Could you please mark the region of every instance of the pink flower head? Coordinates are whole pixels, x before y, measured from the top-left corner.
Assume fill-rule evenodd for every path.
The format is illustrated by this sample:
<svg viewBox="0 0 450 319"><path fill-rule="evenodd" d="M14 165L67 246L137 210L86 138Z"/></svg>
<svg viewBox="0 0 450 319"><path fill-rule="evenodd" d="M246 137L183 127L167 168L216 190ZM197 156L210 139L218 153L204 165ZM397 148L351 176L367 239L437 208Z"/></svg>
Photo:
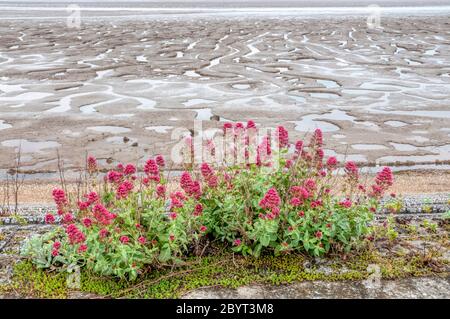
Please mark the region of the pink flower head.
<svg viewBox="0 0 450 319"><path fill-rule="evenodd" d="M53 252L51 253L53 257L54 257L58 256L59 252L59 251L55 249L51 251Z"/></svg>
<svg viewBox="0 0 450 319"><path fill-rule="evenodd" d="M321 231L317 231L315 234L316 238L321 239L323 235Z"/></svg>
<svg viewBox="0 0 450 319"><path fill-rule="evenodd" d="M202 214L203 210L203 206L200 204L196 204L194 211L194 216L200 216Z"/></svg>
<svg viewBox="0 0 450 319"><path fill-rule="evenodd" d="M244 127L243 123L239 122L235 124L235 134L239 134L243 132L245 129L245 125Z"/></svg>
<svg viewBox="0 0 450 319"><path fill-rule="evenodd" d="M171 198L171 202L170 209L175 208L179 208L183 207L184 204L183 204L182 200L181 200L177 197L172 196Z"/></svg>
<svg viewBox="0 0 450 319"><path fill-rule="evenodd" d="M276 217L277 216L279 216L280 212L280 208L278 207L272 207L271 210L272 215Z"/></svg>
<svg viewBox="0 0 450 319"><path fill-rule="evenodd" d="M124 169L123 173L127 176L129 176L135 174L137 170L135 166L136 165L131 164L127 164Z"/></svg>
<svg viewBox="0 0 450 319"><path fill-rule="evenodd" d="M78 203L78 207L80 211L86 211L89 207L89 205L90 207L89 202L85 202L79 201Z"/></svg>
<svg viewBox="0 0 450 319"><path fill-rule="evenodd" d="M146 163L144 167L144 172L148 175L159 175L159 170L158 165L155 160L151 159L149 159Z"/></svg>
<svg viewBox="0 0 450 319"><path fill-rule="evenodd" d="M169 214L169 218L173 220L175 220L177 217L177 213L175 212L170 212Z"/></svg>
<svg viewBox="0 0 450 319"><path fill-rule="evenodd" d="M148 178L149 181L154 181L156 183L160 183L161 180L160 175L150 175Z"/></svg>
<svg viewBox="0 0 450 319"><path fill-rule="evenodd" d="M254 121L253 120L249 120L247 123L247 124L246 128L249 129L256 129L256 125Z"/></svg>
<svg viewBox="0 0 450 319"><path fill-rule="evenodd" d="M384 190L385 190L391 186L393 185L393 174L390 168L389 167L385 167L377 174L375 182L379 186Z"/></svg>
<svg viewBox="0 0 450 319"><path fill-rule="evenodd" d="M301 154L303 149L303 142L304 141L298 140L295 145L295 147L297 154Z"/></svg>
<svg viewBox="0 0 450 319"><path fill-rule="evenodd" d="M200 232L204 233L205 232L207 231L207 227L203 225L200 227Z"/></svg>
<svg viewBox="0 0 450 319"><path fill-rule="evenodd" d="M319 160L322 160L324 157L324 153L323 149L320 148L316 150L316 155Z"/></svg>
<svg viewBox="0 0 450 319"><path fill-rule="evenodd" d="M172 234L169 235L169 240L172 241L176 240L175 239L175 236Z"/></svg>
<svg viewBox="0 0 450 319"><path fill-rule="evenodd" d="M285 168L286 168L288 169L292 167L293 163L293 160L289 159L286 161Z"/></svg>
<svg viewBox="0 0 450 319"><path fill-rule="evenodd" d="M241 244L241 239L235 239L233 243L234 246L240 246Z"/></svg>
<svg viewBox="0 0 450 319"><path fill-rule="evenodd" d="M83 219L83 225L88 228L92 226L92 221L91 219L86 217L86 218Z"/></svg>
<svg viewBox="0 0 450 319"><path fill-rule="evenodd" d="M319 206L317 202L316 201L312 201L310 204L310 208L313 209Z"/></svg>
<svg viewBox="0 0 450 319"><path fill-rule="evenodd" d="M164 185L160 184L158 184L156 188L156 192L158 197L160 198L164 198L166 193L166 187Z"/></svg>
<svg viewBox="0 0 450 319"><path fill-rule="evenodd" d="M138 242L141 244L145 244L146 242L146 238L143 236L141 236L138 238Z"/></svg>
<svg viewBox="0 0 450 319"><path fill-rule="evenodd" d="M108 182L113 183L120 183L123 178L123 173L116 171L113 170L108 172L106 177Z"/></svg>
<svg viewBox="0 0 450 319"><path fill-rule="evenodd" d="M99 195L95 192L90 192L87 196L87 201L89 205L90 205L99 201Z"/></svg>
<svg viewBox="0 0 450 319"><path fill-rule="evenodd" d="M359 177L359 171L357 166L355 162L351 161L348 161L345 165L345 171L348 176L352 179L357 180Z"/></svg>
<svg viewBox="0 0 450 319"><path fill-rule="evenodd" d="M333 157L329 157L327 161L326 165L329 170L331 170L335 169L338 163L337 159L335 158L337 157L331 156Z"/></svg>
<svg viewBox="0 0 450 319"><path fill-rule="evenodd" d="M125 235L124 235L120 237L120 242L123 244L127 244L129 241L129 237Z"/></svg>
<svg viewBox="0 0 450 319"><path fill-rule="evenodd" d="M53 214L49 213L48 212L45 216L45 222L48 224L53 224L55 222L55 218Z"/></svg>
<svg viewBox="0 0 450 319"><path fill-rule="evenodd" d="M53 198L59 209L68 203L64 190L60 189L54 189L52 193Z"/></svg>
<svg viewBox="0 0 450 319"><path fill-rule="evenodd" d="M52 247L53 247L54 250L59 250L61 246L61 243L59 241L55 241L57 242L54 242Z"/></svg>
<svg viewBox="0 0 450 319"><path fill-rule="evenodd" d="M200 198L201 194L202 194L201 187L200 183L197 181L193 181L189 195L190 195L197 199Z"/></svg>
<svg viewBox="0 0 450 319"><path fill-rule="evenodd" d="M191 196L195 198L199 198L201 194L201 187L199 182L197 181L193 181L191 176L188 172L184 172L181 177L180 181L180 185L187 195Z"/></svg>
<svg viewBox="0 0 450 319"><path fill-rule="evenodd" d="M289 138L288 131L282 126L278 126L277 129L277 136L279 144L280 147L283 148L287 146L289 142Z"/></svg>
<svg viewBox="0 0 450 319"><path fill-rule="evenodd" d="M82 244L78 249L78 252L81 253L85 252L87 250L88 246L86 244Z"/></svg>
<svg viewBox="0 0 450 319"><path fill-rule="evenodd" d="M74 217L71 213L68 213L64 214L62 219L63 223L68 224L66 223L70 223L74 221Z"/></svg>
<svg viewBox="0 0 450 319"><path fill-rule="evenodd" d="M87 169L90 174L91 174L97 171L97 161L95 157L93 156L88 156L87 161Z"/></svg>
<svg viewBox="0 0 450 319"><path fill-rule="evenodd" d="M227 122L223 124L223 129L224 133L228 133L226 132L230 130L233 128L233 124L229 122Z"/></svg>
<svg viewBox="0 0 450 319"><path fill-rule="evenodd" d="M305 179L304 185L307 190L311 192L315 190L316 190L316 183L313 179L309 178L306 181Z"/></svg>
<svg viewBox="0 0 450 319"><path fill-rule="evenodd" d="M209 178L207 182L209 187L212 188L214 188L218 186L218 180L217 176L214 175Z"/></svg>
<svg viewBox="0 0 450 319"><path fill-rule="evenodd" d="M281 200L276 189L272 188L268 190L263 199L259 202L259 206L264 209L271 209L280 205L281 201Z"/></svg>
<svg viewBox="0 0 450 319"><path fill-rule="evenodd" d="M302 199L306 199L310 197L310 193L309 192L305 187L299 186L295 186L291 187L291 192L297 196L298 197Z"/></svg>
<svg viewBox="0 0 450 319"><path fill-rule="evenodd" d="M189 192L192 186L192 179L191 175L187 172L186 171L182 173L180 180L180 185L183 190L187 193Z"/></svg>
<svg viewBox="0 0 450 319"><path fill-rule="evenodd" d="M302 202L299 198L295 197L291 199L290 203L293 207L297 207L301 205L302 203Z"/></svg>
<svg viewBox="0 0 450 319"><path fill-rule="evenodd" d="M264 136L261 145L260 143L261 151L265 152L265 154L270 155L272 154L271 145L270 137L268 136Z"/></svg>
<svg viewBox="0 0 450 319"><path fill-rule="evenodd" d="M82 243L86 240L85 236L78 228L75 224L71 224L66 227L66 233L68 237L70 245L71 244L75 244Z"/></svg>
<svg viewBox="0 0 450 319"><path fill-rule="evenodd" d="M313 146L318 147L322 147L323 143L323 135L321 129L316 129L313 134L313 135L311 139L310 145Z"/></svg>
<svg viewBox="0 0 450 319"><path fill-rule="evenodd" d="M352 202L348 199L344 199L346 200L340 202L339 205L346 208L350 208L352 206Z"/></svg>
<svg viewBox="0 0 450 319"><path fill-rule="evenodd" d="M155 158L155 160L158 166L162 168L163 167L165 167L165 160L163 156L161 155L157 155Z"/></svg>
<svg viewBox="0 0 450 319"><path fill-rule="evenodd" d="M119 163L116 168L118 172L123 173L125 168L123 164L121 163Z"/></svg>
<svg viewBox="0 0 450 319"><path fill-rule="evenodd" d="M108 236L109 234L108 230L103 228L103 230L102 228L99 232L99 236L100 238L104 238Z"/></svg>
<svg viewBox="0 0 450 319"><path fill-rule="evenodd" d="M372 190L370 194L373 197L381 197L383 195L383 191L384 192L382 187L378 185L377 186L376 184L371 186Z"/></svg>
<svg viewBox="0 0 450 319"><path fill-rule="evenodd" d="M119 186L116 192L116 198L119 199L123 199L127 198L130 193L134 187L134 186L130 181L126 180L120 185Z"/></svg>
<svg viewBox="0 0 450 319"><path fill-rule="evenodd" d="M209 164L204 162L204 163L201 164L201 170L202 176L206 179L210 178L214 173L213 169L209 166Z"/></svg>
<svg viewBox="0 0 450 319"><path fill-rule="evenodd" d="M94 206L93 210L93 214L95 218L100 224L105 225L109 225L116 216L108 211L103 205L99 204L98 204Z"/></svg>

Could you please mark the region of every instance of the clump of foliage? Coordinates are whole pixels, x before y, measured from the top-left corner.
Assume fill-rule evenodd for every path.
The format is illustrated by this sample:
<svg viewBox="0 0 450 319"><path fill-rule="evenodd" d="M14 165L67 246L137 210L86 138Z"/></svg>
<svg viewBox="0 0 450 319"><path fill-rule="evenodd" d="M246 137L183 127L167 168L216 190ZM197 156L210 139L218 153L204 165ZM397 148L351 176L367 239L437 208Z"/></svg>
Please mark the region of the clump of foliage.
<svg viewBox="0 0 450 319"><path fill-rule="evenodd" d="M132 280L149 270L182 263L189 253L198 251L205 236L231 244L234 252L258 257L263 251L284 254L301 251L316 256L332 252L348 251L363 244L367 238L371 240L369 225L383 195L393 182L392 171L386 167L378 173L373 184L369 186L362 183L357 165L351 161L344 163L345 180L337 179L339 163L335 157L324 158L322 131L315 131L308 142L298 141L291 146L286 128L279 126L273 140L268 134L259 142L256 137L258 131L254 122L250 121L246 125L226 123L224 133L227 143L232 142L233 147L224 151L233 164L214 166L206 162L181 174L179 188L169 192L168 182L162 174L166 162L160 155L146 161L141 175L134 164L119 165L104 176L106 184L102 192L89 191L80 202L74 203L62 189L54 189L53 194L59 217L50 213L46 215L46 223L53 223L59 218L63 226L41 236L36 236L27 241L22 251L37 267L69 269L79 266L100 275L113 275ZM87 169L94 185L99 173L96 159L90 156L87 160ZM193 158L192 140L188 139L183 153ZM210 140L209 147L210 155L216 154L216 146ZM239 155L240 146L244 153Z"/></svg>

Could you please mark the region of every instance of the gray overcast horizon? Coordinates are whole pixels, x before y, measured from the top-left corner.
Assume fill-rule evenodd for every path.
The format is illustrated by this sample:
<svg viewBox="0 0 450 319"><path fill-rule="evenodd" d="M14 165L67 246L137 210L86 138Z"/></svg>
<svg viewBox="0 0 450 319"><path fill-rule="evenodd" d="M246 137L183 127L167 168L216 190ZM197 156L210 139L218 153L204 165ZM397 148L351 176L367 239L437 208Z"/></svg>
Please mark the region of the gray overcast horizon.
<svg viewBox="0 0 450 319"><path fill-rule="evenodd" d="M276 6L276 3L291 4L294 6L348 6L362 6L371 4L375 4L391 6L416 6L420 5L424 6L431 5L450 5L450 0L283 0L279 1L261 0L94 0L57 0L53 1L37 0L0 0L0 2L6 2L10 4L19 3L44 3L48 4L55 3L87 3L91 4L102 3L129 3L129 2L145 4L160 3L172 3L193 4L191 5L209 3L213 5L240 4L241 6L246 3L254 5L259 4L263 6L270 4L270 6Z"/></svg>

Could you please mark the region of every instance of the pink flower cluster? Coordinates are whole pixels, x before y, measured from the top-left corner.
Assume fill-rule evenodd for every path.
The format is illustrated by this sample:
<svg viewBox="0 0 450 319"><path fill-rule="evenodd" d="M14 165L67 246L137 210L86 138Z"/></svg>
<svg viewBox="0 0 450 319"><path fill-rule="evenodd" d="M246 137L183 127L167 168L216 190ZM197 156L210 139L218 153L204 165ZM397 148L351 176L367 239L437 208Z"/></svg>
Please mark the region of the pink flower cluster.
<svg viewBox="0 0 450 319"><path fill-rule="evenodd" d="M345 208L349 208L353 205L352 204L351 200L347 198L347 199L344 200L339 203L339 205Z"/></svg>
<svg viewBox="0 0 450 319"><path fill-rule="evenodd" d="M65 193L64 190L60 189L54 189L52 193L53 198L55 203L56 203L58 210L64 210L65 207L68 203L68 201Z"/></svg>
<svg viewBox="0 0 450 319"><path fill-rule="evenodd" d="M119 237L121 238L119 239L122 244L126 244L129 243L130 240L128 236L122 235L124 236Z"/></svg>
<svg viewBox="0 0 450 319"><path fill-rule="evenodd" d="M181 176L180 183L181 188L184 190L187 195L198 199L201 195L202 194L201 187L200 183L197 181L192 179L191 175L187 172L183 172Z"/></svg>
<svg viewBox="0 0 450 319"><path fill-rule="evenodd" d="M93 156L89 156L87 159L87 169L89 174L93 174L98 171L97 159Z"/></svg>
<svg viewBox="0 0 450 319"><path fill-rule="evenodd" d="M184 201L186 200L186 196L181 192L177 191L178 192L171 193L170 196L171 201L170 208L171 209L176 208L180 208L184 206Z"/></svg>
<svg viewBox="0 0 450 319"><path fill-rule="evenodd" d="M326 163L326 165L329 170L333 170L336 169L337 165L338 165L338 161L337 161L336 157L332 156L330 157L329 157Z"/></svg>
<svg viewBox="0 0 450 319"><path fill-rule="evenodd" d="M53 224L55 222L55 218L53 214L49 213L48 212L45 216L45 222L48 224Z"/></svg>
<svg viewBox="0 0 450 319"><path fill-rule="evenodd" d="M304 200L307 199L310 195L310 194L306 187L300 186L292 186L291 188L291 192L294 196Z"/></svg>
<svg viewBox="0 0 450 319"><path fill-rule="evenodd" d="M126 180L123 183L118 186L116 193L116 198L119 199L123 199L127 198L131 191L133 190L134 186L130 181Z"/></svg>
<svg viewBox="0 0 450 319"><path fill-rule="evenodd" d="M156 188L156 192L158 197L161 198L165 198L166 193L166 189L165 185L158 184Z"/></svg>
<svg viewBox="0 0 450 319"><path fill-rule="evenodd" d="M388 167L384 167L377 175L375 180L375 184L371 187L372 189L371 196L376 197L381 197L389 187L393 185L393 174L390 168Z"/></svg>
<svg viewBox="0 0 450 319"><path fill-rule="evenodd" d="M59 254L59 250L61 246L61 242L57 241L55 241L52 246L52 256L55 257Z"/></svg>
<svg viewBox="0 0 450 319"><path fill-rule="evenodd" d="M357 181L359 178L359 171L358 167L355 162L351 161L348 161L345 165L345 171L348 177L353 181Z"/></svg>
<svg viewBox="0 0 450 319"><path fill-rule="evenodd" d="M135 180L137 176L133 175L137 172L136 166L133 164L127 164L125 165L121 163L119 163L116 168L116 170L112 170L108 172L106 176L106 180L110 183L117 185L119 185L126 180Z"/></svg>
<svg viewBox="0 0 450 319"><path fill-rule="evenodd" d="M153 181L157 183L160 183L161 178L160 173L160 168L163 168L165 165L165 161L163 157L164 156L159 155L155 157L155 159L148 159L144 167L144 171L147 176L145 177L143 181L145 185L149 185L150 182Z"/></svg>
<svg viewBox="0 0 450 319"><path fill-rule="evenodd" d="M264 219L272 219L278 216L280 212L280 209L281 199L276 189L274 188L270 188L262 199L260 200L259 205L262 209L271 211L268 214L264 215L261 214L260 217Z"/></svg>
<svg viewBox="0 0 450 319"><path fill-rule="evenodd" d="M93 214L97 222L103 225L107 225L111 224L114 219L116 218L116 214L111 213L101 204L96 204L93 209Z"/></svg>
<svg viewBox="0 0 450 319"><path fill-rule="evenodd" d="M214 170L206 163L202 163L201 166L201 172L203 177L207 183L209 187L214 188L218 186L218 179L214 172Z"/></svg>
<svg viewBox="0 0 450 319"><path fill-rule="evenodd" d="M87 211L91 205L95 204L96 203L100 200L99 195L95 192L90 192L90 193L85 195L84 198L85 196L86 201L82 202L81 200L78 204L78 206L80 211Z"/></svg>
<svg viewBox="0 0 450 319"><path fill-rule="evenodd" d="M284 148L288 146L289 142L289 138L288 131L282 126L278 126L276 131L279 145L282 148Z"/></svg>
<svg viewBox="0 0 450 319"><path fill-rule="evenodd" d="M319 147L319 148L323 146L323 135L321 129L316 129L313 134L312 139L311 137L310 147Z"/></svg>
<svg viewBox="0 0 450 319"><path fill-rule="evenodd" d="M66 233L68 237L70 245L71 244L76 244L83 243L86 239L85 235L79 229L75 224L71 224L66 227Z"/></svg>

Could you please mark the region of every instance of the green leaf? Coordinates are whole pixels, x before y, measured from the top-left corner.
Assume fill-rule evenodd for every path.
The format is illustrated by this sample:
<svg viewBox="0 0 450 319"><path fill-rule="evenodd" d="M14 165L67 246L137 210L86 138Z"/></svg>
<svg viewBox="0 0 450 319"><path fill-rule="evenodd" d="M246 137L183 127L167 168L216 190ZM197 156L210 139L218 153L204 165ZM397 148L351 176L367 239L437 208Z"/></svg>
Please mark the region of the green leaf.
<svg viewBox="0 0 450 319"><path fill-rule="evenodd" d="M169 246L167 244L161 251L159 256L159 260L162 262L164 262L168 261L171 257L171 250Z"/></svg>

